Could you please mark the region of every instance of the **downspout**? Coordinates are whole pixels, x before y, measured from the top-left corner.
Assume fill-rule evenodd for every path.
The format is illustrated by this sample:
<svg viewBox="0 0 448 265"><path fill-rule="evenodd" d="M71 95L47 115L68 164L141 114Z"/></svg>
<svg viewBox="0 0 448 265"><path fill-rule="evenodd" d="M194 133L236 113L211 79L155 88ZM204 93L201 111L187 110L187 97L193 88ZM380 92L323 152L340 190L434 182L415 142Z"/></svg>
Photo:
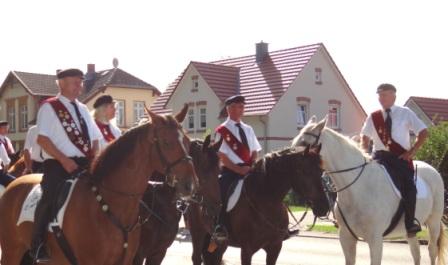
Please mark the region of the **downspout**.
<svg viewBox="0 0 448 265"><path fill-rule="evenodd" d="M268 144L267 133L268 129L267 120L267 116L261 116L260 114L259 119L259 120L263 125L263 140L264 138L263 144L263 148L264 154L268 153Z"/></svg>

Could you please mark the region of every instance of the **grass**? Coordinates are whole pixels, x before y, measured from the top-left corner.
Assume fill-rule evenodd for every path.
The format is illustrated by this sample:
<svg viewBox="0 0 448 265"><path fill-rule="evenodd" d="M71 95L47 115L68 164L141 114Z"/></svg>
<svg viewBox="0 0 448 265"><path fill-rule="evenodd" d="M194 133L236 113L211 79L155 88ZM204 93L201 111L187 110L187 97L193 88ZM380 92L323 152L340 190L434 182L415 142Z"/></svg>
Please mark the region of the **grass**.
<svg viewBox="0 0 448 265"><path fill-rule="evenodd" d="M338 233L338 229L334 226L332 225L320 225L316 224L313 228L312 231L325 233L330 234L336 234ZM420 239L424 239L427 240L428 238L428 232L426 229L422 229L424 230L418 233L417 232L417 237L420 241ZM394 239L402 239L400 238L391 238ZM310 226L309 224L308 229Z"/></svg>
<svg viewBox="0 0 448 265"><path fill-rule="evenodd" d="M306 209L306 207L302 206L298 206L290 205L289 207L293 213L294 212L305 211Z"/></svg>

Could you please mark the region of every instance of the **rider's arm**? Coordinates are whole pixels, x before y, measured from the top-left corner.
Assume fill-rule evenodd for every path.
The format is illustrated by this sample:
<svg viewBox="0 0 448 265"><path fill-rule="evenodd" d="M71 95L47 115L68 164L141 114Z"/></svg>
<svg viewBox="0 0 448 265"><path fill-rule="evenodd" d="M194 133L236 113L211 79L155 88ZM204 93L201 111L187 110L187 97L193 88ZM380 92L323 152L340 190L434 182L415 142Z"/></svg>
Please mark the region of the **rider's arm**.
<svg viewBox="0 0 448 265"><path fill-rule="evenodd" d="M218 155L220 159L224 166L237 173L241 175L246 175L248 172L250 168L251 167L241 166L237 165L232 162L227 156L227 155L221 152L218 152Z"/></svg>
<svg viewBox="0 0 448 265"><path fill-rule="evenodd" d="M32 170L32 164L31 157L29 149L24 149L23 152L25 167L25 171L27 172L31 172Z"/></svg>

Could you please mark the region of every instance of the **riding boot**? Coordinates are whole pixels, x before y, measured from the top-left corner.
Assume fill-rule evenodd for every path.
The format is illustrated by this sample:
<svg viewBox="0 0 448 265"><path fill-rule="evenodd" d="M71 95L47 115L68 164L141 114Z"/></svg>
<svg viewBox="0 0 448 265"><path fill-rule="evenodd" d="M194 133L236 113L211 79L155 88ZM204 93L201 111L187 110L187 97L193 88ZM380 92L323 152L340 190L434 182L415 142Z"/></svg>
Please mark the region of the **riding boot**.
<svg viewBox="0 0 448 265"><path fill-rule="evenodd" d="M34 226L33 235L31 243L31 247L30 254L36 263L44 263L49 262L50 258L46 249L45 245L47 233L48 224L49 222L48 217L50 208L47 202L41 200L36 208Z"/></svg>
<svg viewBox="0 0 448 265"><path fill-rule="evenodd" d="M421 231L421 227L417 220L415 219L416 197L416 189L414 185L407 190L407 192L403 193L404 197L405 205L405 226L407 231L408 237L415 237L416 233Z"/></svg>
<svg viewBox="0 0 448 265"><path fill-rule="evenodd" d="M228 231L227 231L225 223L226 223L226 216L225 209L221 209L221 210L212 235L212 239L216 241L218 243L222 243L228 240Z"/></svg>

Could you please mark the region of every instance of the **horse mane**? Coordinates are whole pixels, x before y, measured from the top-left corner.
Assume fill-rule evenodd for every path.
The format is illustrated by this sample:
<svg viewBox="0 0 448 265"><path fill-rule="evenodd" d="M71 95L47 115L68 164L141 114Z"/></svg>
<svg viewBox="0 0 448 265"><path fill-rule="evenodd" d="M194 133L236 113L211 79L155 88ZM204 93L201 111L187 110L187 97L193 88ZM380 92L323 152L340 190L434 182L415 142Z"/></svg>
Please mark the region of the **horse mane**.
<svg viewBox="0 0 448 265"><path fill-rule="evenodd" d="M152 123L144 123L134 127L125 132L122 136L107 146L94 160L91 165L90 172L94 180L99 181L113 172L117 170L117 169L122 163L132 152L137 146L137 145L143 141L148 140L148 135L153 127L154 127ZM163 116L163 126L179 128L179 125L172 115Z"/></svg>
<svg viewBox="0 0 448 265"><path fill-rule="evenodd" d="M322 136L324 132L328 132L332 135L333 135L332 139L334 139L338 144L342 145L347 146L348 150L349 150L354 153L357 152L361 154L366 160L370 160L371 156L367 153L360 147L358 143L348 137L343 135L336 131L330 128L326 127L325 127L322 132ZM332 144L329 145L333 146ZM327 139L329 139L328 136Z"/></svg>

